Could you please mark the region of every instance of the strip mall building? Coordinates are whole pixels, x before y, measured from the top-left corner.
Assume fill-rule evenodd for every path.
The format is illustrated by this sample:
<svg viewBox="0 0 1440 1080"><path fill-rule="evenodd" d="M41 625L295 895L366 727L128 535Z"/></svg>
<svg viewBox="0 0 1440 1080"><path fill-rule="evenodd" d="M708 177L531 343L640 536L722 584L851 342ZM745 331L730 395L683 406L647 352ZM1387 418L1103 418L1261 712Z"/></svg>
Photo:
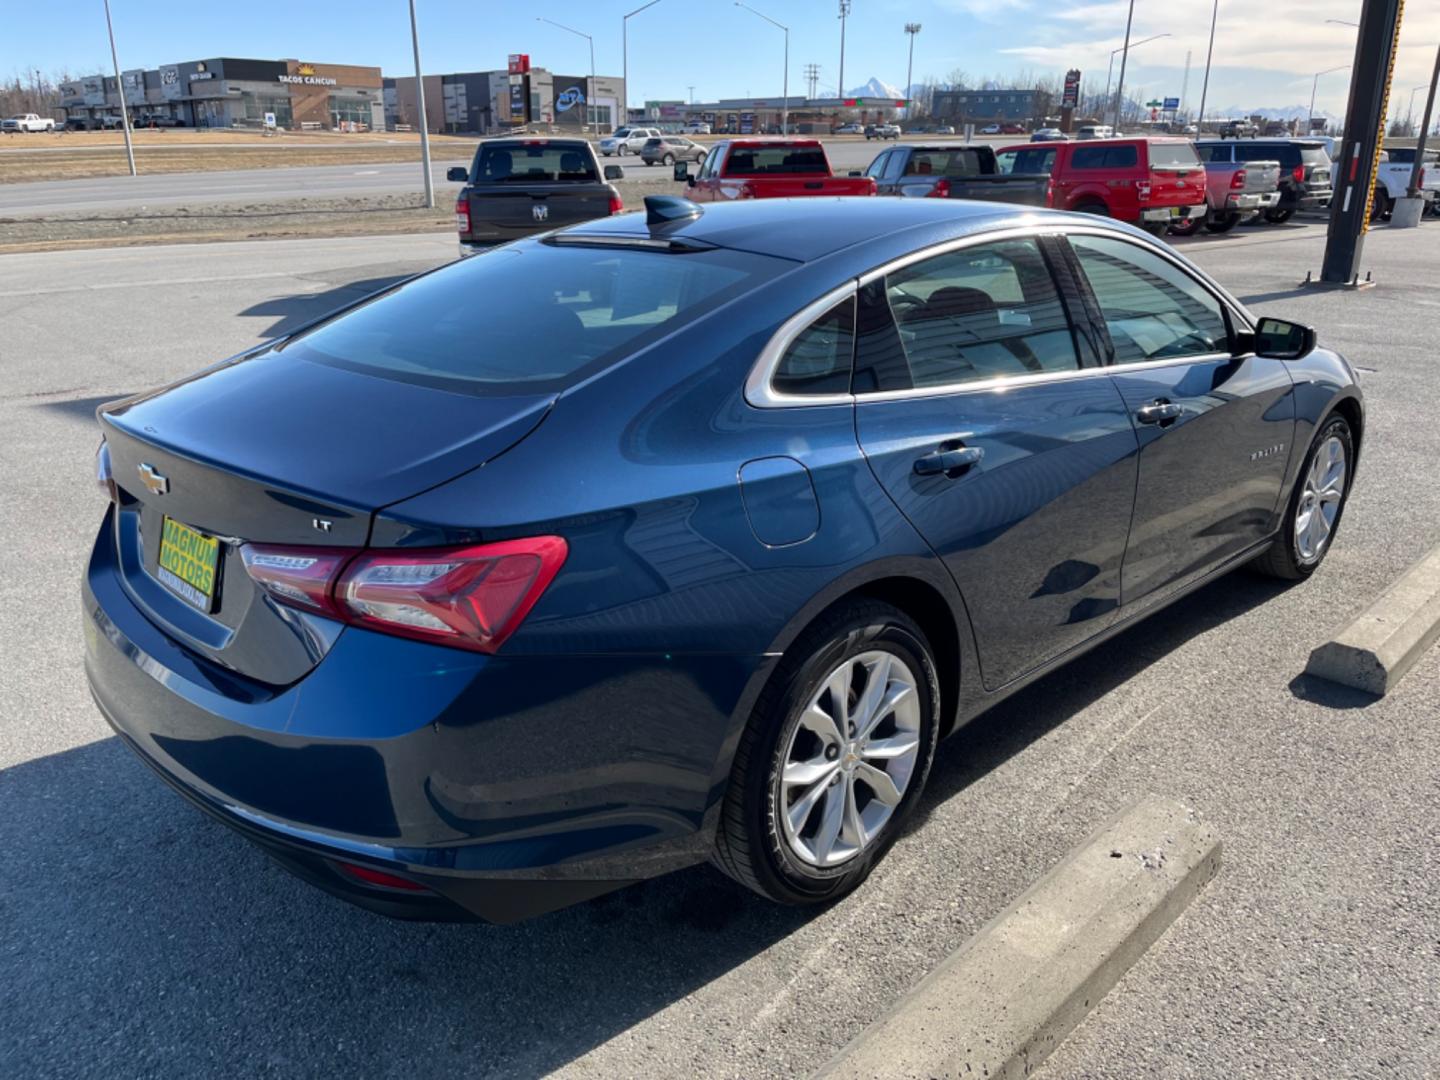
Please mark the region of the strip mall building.
<svg viewBox="0 0 1440 1080"><path fill-rule="evenodd" d="M190 127L228 127L263 126L269 113L278 127L289 129L372 130L384 128L385 116L381 70L377 67L312 63L292 59L273 60L215 58L121 72L124 104L137 123L150 118ZM122 96L114 78L96 75L61 83L61 103L70 118L82 118L98 125L101 116L119 116Z"/></svg>

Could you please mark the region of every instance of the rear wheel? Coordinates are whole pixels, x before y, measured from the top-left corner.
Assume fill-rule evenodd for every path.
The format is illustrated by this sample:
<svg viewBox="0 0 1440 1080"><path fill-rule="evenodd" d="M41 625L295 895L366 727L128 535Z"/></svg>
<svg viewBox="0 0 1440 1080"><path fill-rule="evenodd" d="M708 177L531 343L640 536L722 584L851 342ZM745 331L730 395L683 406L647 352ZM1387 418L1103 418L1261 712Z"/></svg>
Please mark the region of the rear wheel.
<svg viewBox="0 0 1440 1080"><path fill-rule="evenodd" d="M1287 209L1269 209L1264 212L1264 217L1267 222L1274 224L1281 224L1287 222L1293 215L1293 209L1285 208Z"/></svg>
<svg viewBox="0 0 1440 1080"><path fill-rule="evenodd" d="M1389 219L1393 213L1394 205L1394 200L1390 198L1386 192L1377 188L1373 194L1370 213L1370 221L1375 222Z"/></svg>
<svg viewBox="0 0 1440 1080"><path fill-rule="evenodd" d="M1253 568L1262 573L1287 580L1303 580L1313 573L1328 552L1347 500L1353 471L1354 453L1353 435L1347 421L1342 416L1332 416L1316 434L1290 496L1280 534L1271 548L1253 562Z"/></svg>
<svg viewBox="0 0 1440 1080"><path fill-rule="evenodd" d="M769 899L786 904L814 904L836 899L860 884L892 843L918 799L929 771L937 734L938 684L930 648L921 630L902 611L878 601L861 600L837 608L804 633L787 652L758 702L739 744L717 834L714 861L728 875Z"/></svg>
<svg viewBox="0 0 1440 1080"><path fill-rule="evenodd" d="M1241 215L1237 212L1230 212L1217 216L1213 216L1204 223L1207 231L1218 234L1228 232L1239 224Z"/></svg>
<svg viewBox="0 0 1440 1080"><path fill-rule="evenodd" d="M1168 224L1168 232L1173 235L1183 237L1195 235L1204 220L1204 215L1200 217L1179 220Z"/></svg>
<svg viewBox="0 0 1440 1080"><path fill-rule="evenodd" d="M1107 217L1110 216L1108 208L1105 203L1098 201L1089 201L1078 204L1073 208L1075 212Z"/></svg>
<svg viewBox="0 0 1440 1080"><path fill-rule="evenodd" d="M1141 228L1152 236L1159 238L1164 237L1171 227L1170 222L1159 222L1143 221L1139 223Z"/></svg>
<svg viewBox="0 0 1440 1080"><path fill-rule="evenodd" d="M675 161L674 155L668 153L663 156L663 163L666 167L670 167L674 165Z"/></svg>

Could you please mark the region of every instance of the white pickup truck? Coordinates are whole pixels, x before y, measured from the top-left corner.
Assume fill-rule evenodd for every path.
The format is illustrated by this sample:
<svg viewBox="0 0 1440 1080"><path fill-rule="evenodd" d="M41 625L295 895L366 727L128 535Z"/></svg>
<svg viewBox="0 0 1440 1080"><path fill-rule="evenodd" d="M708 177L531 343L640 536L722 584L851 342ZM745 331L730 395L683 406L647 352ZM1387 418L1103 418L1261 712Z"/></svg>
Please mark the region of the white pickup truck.
<svg viewBox="0 0 1440 1080"><path fill-rule="evenodd" d="M19 114L0 120L0 131L11 132L54 132L56 125L52 118L42 117L36 114Z"/></svg>
<svg viewBox="0 0 1440 1080"><path fill-rule="evenodd" d="M1374 201L1372 205L1372 216L1377 219L1388 218L1393 210L1396 200L1406 195L1415 161L1416 148L1397 148L1387 150L1387 160L1381 162L1377 171ZM1440 205L1440 165L1440 151L1426 149L1419 187L1428 212L1434 213Z"/></svg>

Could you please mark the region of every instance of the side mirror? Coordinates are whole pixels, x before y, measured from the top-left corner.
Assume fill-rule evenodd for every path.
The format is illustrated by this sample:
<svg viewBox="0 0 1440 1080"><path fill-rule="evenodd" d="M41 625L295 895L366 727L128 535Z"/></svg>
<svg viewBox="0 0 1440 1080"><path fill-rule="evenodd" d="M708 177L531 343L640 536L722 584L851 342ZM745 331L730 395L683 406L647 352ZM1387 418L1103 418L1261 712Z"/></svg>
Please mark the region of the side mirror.
<svg viewBox="0 0 1440 1080"><path fill-rule="evenodd" d="M1253 344L1253 350L1257 356L1285 360L1298 359L1307 355L1317 347L1317 336L1314 328L1290 321L1267 317L1260 320L1250 342L1245 341L1242 335L1242 344Z"/></svg>
<svg viewBox="0 0 1440 1080"><path fill-rule="evenodd" d="M673 164L672 172L673 180L677 182L690 182L689 166L688 162L678 161Z"/></svg>
<svg viewBox="0 0 1440 1080"><path fill-rule="evenodd" d="M447 171L447 182L466 183L469 179L469 172L467 168L459 166L452 166Z"/></svg>
<svg viewBox="0 0 1440 1080"><path fill-rule="evenodd" d="M604 178L608 181L622 180L624 175L623 168L617 165L605 165L603 171Z"/></svg>

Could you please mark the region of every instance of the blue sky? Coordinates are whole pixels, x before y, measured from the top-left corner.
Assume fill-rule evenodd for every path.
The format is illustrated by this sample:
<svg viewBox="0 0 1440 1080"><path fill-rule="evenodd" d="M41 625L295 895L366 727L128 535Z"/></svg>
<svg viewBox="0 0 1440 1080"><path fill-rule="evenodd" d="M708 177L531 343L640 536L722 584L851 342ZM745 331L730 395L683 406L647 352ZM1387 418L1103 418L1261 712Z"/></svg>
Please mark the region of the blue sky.
<svg viewBox="0 0 1440 1080"><path fill-rule="evenodd" d="M901 87L906 75L906 21L923 24L915 46L914 79L958 70L1009 77L1024 71L1060 72L1073 64L1103 88L1110 51L1123 41L1127 0L854 0L847 33L845 81L849 89L874 76ZM405 0L292 0L286 5L204 3L193 0L111 0L121 63L126 68L223 55L380 65L387 74L403 74L412 67ZM727 0L662 0L630 21L631 100L686 98L692 85L697 99L779 93L782 79L782 33ZM427 73L502 68L509 52L529 52L535 65L581 75L589 64L585 41L535 20L540 14L594 35L597 72L620 74L622 16L644 0L555 0L539 5L449 0L419 0L422 51ZM1324 23L1325 18L1358 20L1359 0L1221 0L1211 106L1274 107L1308 103L1314 73L1352 60L1353 30ZM35 0L4 0L0 7L0 77L30 69L86 73L110 67L101 0L77 0L61 10ZM1136 0L1134 39L1165 32L1171 35L1134 51L1126 85L1157 96L1181 94L1186 52L1194 53L1187 103L1197 105L1210 21L1210 4L1200 0L1172 3ZM834 87L840 55L836 0L755 0L753 6L790 27L790 89L802 94L804 65L819 64L822 89ZM1427 81L1440 31L1440 5L1413 4L1404 28L1391 112L1404 110L1412 85ZM1320 78L1318 108L1343 111L1348 77L1342 72Z"/></svg>

